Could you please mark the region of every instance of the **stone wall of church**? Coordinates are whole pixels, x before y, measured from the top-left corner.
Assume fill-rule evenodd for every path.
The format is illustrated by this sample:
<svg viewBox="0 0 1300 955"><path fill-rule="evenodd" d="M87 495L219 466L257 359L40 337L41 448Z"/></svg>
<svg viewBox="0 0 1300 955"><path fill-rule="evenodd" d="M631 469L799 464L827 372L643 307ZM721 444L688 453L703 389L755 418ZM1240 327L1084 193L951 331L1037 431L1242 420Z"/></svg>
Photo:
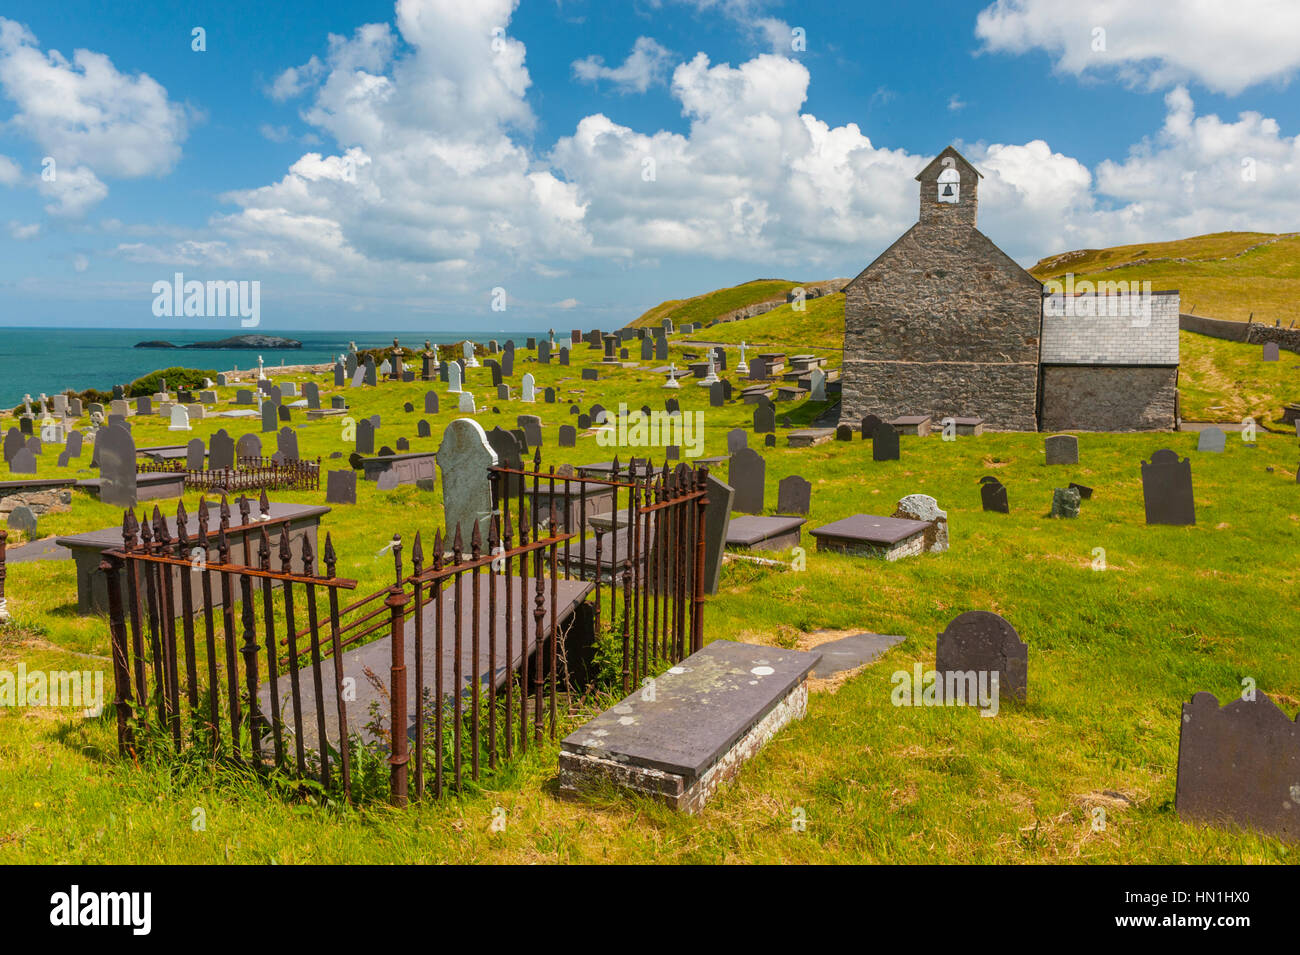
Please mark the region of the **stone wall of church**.
<svg viewBox="0 0 1300 955"><path fill-rule="evenodd" d="M980 416L990 429L1037 431L1038 358L1041 321L1041 286L960 215L930 215L901 238L846 289L841 422L855 424L869 412L886 419L907 414L929 414L937 421L946 416Z"/></svg>
<svg viewBox="0 0 1300 955"><path fill-rule="evenodd" d="M1044 366L1042 373L1042 430L1047 431L1096 431L1119 432L1174 429L1177 418L1178 367Z"/></svg>

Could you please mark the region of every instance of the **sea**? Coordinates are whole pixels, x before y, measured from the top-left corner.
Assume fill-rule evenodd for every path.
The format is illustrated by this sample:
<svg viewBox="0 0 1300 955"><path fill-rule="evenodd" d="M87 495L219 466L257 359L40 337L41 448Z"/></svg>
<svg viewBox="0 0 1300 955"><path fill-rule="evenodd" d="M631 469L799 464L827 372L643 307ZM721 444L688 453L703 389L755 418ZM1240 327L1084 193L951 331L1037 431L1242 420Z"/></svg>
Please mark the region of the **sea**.
<svg viewBox="0 0 1300 955"><path fill-rule="evenodd" d="M219 371L256 368L259 353L268 371L279 365L326 363L347 352L351 341L361 350L389 346L396 337L405 348L421 347L426 339L438 345L471 339L480 343L495 338L501 345L509 338L521 347L529 336L545 336L546 331L486 331L482 329L429 332L402 330L279 331L260 327L245 333L277 336L302 341L302 349L135 349L138 342L162 340L178 345L216 340L244 333L239 330L206 331L154 328L145 329L109 329L0 327L0 408L11 408L21 403L24 395L54 394L70 389L77 391L93 388L108 391L115 384L126 384L157 369L178 366Z"/></svg>

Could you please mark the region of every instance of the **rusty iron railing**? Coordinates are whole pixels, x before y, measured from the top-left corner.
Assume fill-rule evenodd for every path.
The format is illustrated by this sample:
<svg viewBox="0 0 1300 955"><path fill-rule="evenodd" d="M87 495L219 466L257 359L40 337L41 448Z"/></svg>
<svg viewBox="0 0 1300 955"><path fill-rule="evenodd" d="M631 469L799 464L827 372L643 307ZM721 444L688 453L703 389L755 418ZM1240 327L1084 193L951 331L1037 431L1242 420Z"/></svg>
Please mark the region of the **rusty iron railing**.
<svg viewBox="0 0 1300 955"><path fill-rule="evenodd" d="M238 457L233 469L195 470L181 468L169 463L141 459L137 460L137 473L183 473L186 490L207 490L231 493L259 490L320 490L321 459L275 461L269 457Z"/></svg>

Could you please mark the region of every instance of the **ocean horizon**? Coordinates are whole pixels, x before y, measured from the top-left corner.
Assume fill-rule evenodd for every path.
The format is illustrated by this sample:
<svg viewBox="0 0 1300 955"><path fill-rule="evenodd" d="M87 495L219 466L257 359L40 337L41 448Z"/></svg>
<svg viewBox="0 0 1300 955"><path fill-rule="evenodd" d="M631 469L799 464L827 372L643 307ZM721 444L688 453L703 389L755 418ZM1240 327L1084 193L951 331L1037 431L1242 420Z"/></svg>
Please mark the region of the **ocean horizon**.
<svg viewBox="0 0 1300 955"><path fill-rule="evenodd" d="M255 368L260 353L268 370L280 365L314 364L332 361L355 341L359 350L390 346L395 337L405 347L421 347L426 339L438 345L470 339L479 341L512 339L521 346L530 335L545 336L548 330L518 331L451 330L434 332L403 330L338 330L328 331L276 330L268 328L209 330L142 328L64 328L0 327L0 409L20 405L24 395L55 394L71 388L77 392L90 388L108 391L115 384L126 384L159 369L177 366L218 371ZM300 349L143 349L133 347L141 341L167 341L177 345L219 340L243 334L276 336L303 342Z"/></svg>

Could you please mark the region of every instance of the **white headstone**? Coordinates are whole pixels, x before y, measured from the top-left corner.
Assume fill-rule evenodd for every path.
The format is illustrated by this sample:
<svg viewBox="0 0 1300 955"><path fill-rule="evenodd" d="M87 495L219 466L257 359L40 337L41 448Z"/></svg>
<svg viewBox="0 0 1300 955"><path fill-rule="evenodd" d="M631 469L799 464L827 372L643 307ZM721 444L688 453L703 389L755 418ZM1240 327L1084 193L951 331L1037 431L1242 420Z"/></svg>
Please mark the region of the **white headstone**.
<svg viewBox="0 0 1300 955"><path fill-rule="evenodd" d="M169 431L186 431L191 430L189 418L189 414L185 406L177 404L172 407L170 414Z"/></svg>
<svg viewBox="0 0 1300 955"><path fill-rule="evenodd" d="M459 364L453 361L448 363L448 391L452 393L459 393L462 387L461 374L461 370Z"/></svg>
<svg viewBox="0 0 1300 955"><path fill-rule="evenodd" d="M740 353L740 359L735 371L739 374L746 374L749 370L746 358L746 344L743 340L739 345Z"/></svg>
<svg viewBox="0 0 1300 955"><path fill-rule="evenodd" d="M478 363L475 356L475 348L473 342L466 340L463 345L463 355L466 367L478 367Z"/></svg>
<svg viewBox="0 0 1300 955"><path fill-rule="evenodd" d="M680 384L677 380L675 370L675 364L670 364L668 378L663 387L666 388L681 388Z"/></svg>
<svg viewBox="0 0 1300 955"><path fill-rule="evenodd" d="M459 393L459 401L458 410L462 413L474 414L477 411L472 393L463 391Z"/></svg>
<svg viewBox="0 0 1300 955"><path fill-rule="evenodd" d="M826 401L825 383L826 375L820 368L814 368L810 373L810 399L814 401Z"/></svg>
<svg viewBox="0 0 1300 955"><path fill-rule="evenodd" d="M481 425L473 419L460 418L453 421L446 429L436 455L437 463L441 472L445 531L449 543L453 542L459 526L464 548L468 549L475 522L480 522L480 532L486 548L488 524L493 510L491 488L488 469L496 465L498 460Z"/></svg>
<svg viewBox="0 0 1300 955"><path fill-rule="evenodd" d="M535 380L531 373L528 373L523 376L521 384L521 401L527 403L531 403L535 402Z"/></svg>

